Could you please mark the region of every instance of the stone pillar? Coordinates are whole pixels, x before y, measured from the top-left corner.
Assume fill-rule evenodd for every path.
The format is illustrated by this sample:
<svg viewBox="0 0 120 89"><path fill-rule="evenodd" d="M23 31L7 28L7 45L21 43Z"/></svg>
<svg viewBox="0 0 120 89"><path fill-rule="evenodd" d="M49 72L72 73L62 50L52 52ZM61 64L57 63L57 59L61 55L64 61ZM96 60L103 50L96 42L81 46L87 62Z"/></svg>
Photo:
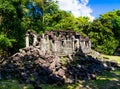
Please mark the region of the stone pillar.
<svg viewBox="0 0 120 89"><path fill-rule="evenodd" d="M50 53L50 42L49 37L50 36L46 35L46 49L47 53Z"/></svg>
<svg viewBox="0 0 120 89"><path fill-rule="evenodd" d="M64 41L64 47L66 47L66 40L62 40Z"/></svg>
<svg viewBox="0 0 120 89"><path fill-rule="evenodd" d="M91 50L91 41L89 41L89 47Z"/></svg>
<svg viewBox="0 0 120 89"><path fill-rule="evenodd" d="M29 35L30 34L26 33L26 38L25 36L26 43L26 47L29 47Z"/></svg>
<svg viewBox="0 0 120 89"><path fill-rule="evenodd" d="M33 46L36 46L37 40L37 35L33 34L34 38L33 39Z"/></svg>
<svg viewBox="0 0 120 89"><path fill-rule="evenodd" d="M86 47L86 43L87 42L83 41L83 46L84 50Z"/></svg>
<svg viewBox="0 0 120 89"><path fill-rule="evenodd" d="M53 37L55 37L54 42L54 49L56 55L57 53L57 48L58 50L57 44L57 40L58 40L56 35Z"/></svg>
<svg viewBox="0 0 120 89"><path fill-rule="evenodd" d="M76 39L76 47L78 50L80 46L79 43L79 39Z"/></svg>
<svg viewBox="0 0 120 89"><path fill-rule="evenodd" d="M85 41L80 41L80 44L82 51L85 49Z"/></svg>
<svg viewBox="0 0 120 89"><path fill-rule="evenodd" d="M73 53L75 50L75 38L76 37L72 36L72 47Z"/></svg>
<svg viewBox="0 0 120 89"><path fill-rule="evenodd" d="M46 52L46 41L44 35L45 34L42 34L41 43L41 49L43 52L44 55Z"/></svg>
<svg viewBox="0 0 120 89"><path fill-rule="evenodd" d="M54 45L54 49L56 55L57 52L57 41L55 40Z"/></svg>
<svg viewBox="0 0 120 89"><path fill-rule="evenodd" d="M53 52L54 52L54 44L52 40L50 40L50 51Z"/></svg>
<svg viewBox="0 0 120 89"><path fill-rule="evenodd" d="M91 41L89 41L88 44L88 49L91 49Z"/></svg>
<svg viewBox="0 0 120 89"><path fill-rule="evenodd" d="M72 40L72 47L73 53L75 51L75 47L74 40Z"/></svg>

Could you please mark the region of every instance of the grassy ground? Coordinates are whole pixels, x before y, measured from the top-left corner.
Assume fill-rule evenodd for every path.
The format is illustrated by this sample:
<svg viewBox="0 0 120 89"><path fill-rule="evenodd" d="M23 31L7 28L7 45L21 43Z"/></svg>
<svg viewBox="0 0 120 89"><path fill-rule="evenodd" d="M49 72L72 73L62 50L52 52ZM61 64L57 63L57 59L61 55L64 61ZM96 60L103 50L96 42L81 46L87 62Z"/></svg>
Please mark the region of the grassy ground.
<svg viewBox="0 0 120 89"><path fill-rule="evenodd" d="M69 85L65 85L61 87L58 87L54 85L42 85L43 89L120 89L120 69L116 69L116 70L108 72L108 71L103 72L101 76L98 76L96 80L81 81L78 83L73 84Z"/></svg>
<svg viewBox="0 0 120 89"><path fill-rule="evenodd" d="M100 75L98 76L96 80L80 81L79 82L79 83L72 84L61 86L51 85L47 85L45 84L41 85L43 89L120 89L120 68L116 68L115 70L111 71L105 71ZM33 89L33 87L31 85L19 84L17 80L0 80L0 89ZM101 55L106 58L106 60L114 61L118 63L120 63L120 58L119 56L115 56Z"/></svg>
<svg viewBox="0 0 120 89"><path fill-rule="evenodd" d="M107 59L105 60L109 59L108 60L116 62L120 64L120 56L111 56L107 55L103 55L101 56Z"/></svg>
<svg viewBox="0 0 120 89"><path fill-rule="evenodd" d="M31 85L19 84L17 80L0 80L0 89L33 89L33 87Z"/></svg>

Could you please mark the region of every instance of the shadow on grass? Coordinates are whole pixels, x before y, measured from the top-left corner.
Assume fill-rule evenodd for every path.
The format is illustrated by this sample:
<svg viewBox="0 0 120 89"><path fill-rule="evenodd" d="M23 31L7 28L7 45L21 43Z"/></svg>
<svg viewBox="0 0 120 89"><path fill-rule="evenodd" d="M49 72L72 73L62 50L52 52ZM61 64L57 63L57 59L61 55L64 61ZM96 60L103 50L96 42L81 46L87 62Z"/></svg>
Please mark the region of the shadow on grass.
<svg viewBox="0 0 120 89"><path fill-rule="evenodd" d="M108 72L110 71L104 71L101 76L98 76L96 80L92 80L83 82L82 84L85 89L120 89L120 74L119 76L120 70L118 69L117 69L113 71Z"/></svg>

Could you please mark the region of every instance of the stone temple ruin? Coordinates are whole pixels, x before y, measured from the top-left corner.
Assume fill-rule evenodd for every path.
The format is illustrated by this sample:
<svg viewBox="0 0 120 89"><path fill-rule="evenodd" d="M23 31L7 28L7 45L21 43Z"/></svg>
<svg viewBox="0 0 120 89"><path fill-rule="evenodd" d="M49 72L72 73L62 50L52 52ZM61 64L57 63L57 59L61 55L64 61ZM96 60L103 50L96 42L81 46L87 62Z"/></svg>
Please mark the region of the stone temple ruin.
<svg viewBox="0 0 120 89"><path fill-rule="evenodd" d="M48 31L41 35L36 34L36 33L29 30L26 33L26 47L19 50L20 51L11 56L6 60L2 61L0 64L0 79L9 79L14 78L18 79L20 83L24 83L31 84L35 87L40 85L38 84L56 84L61 85L67 83L67 84L74 83L77 81L82 80L96 79L96 75L101 73L104 70L110 70L111 66L110 69L108 66L104 66L102 61L98 60L97 58L93 58L89 53L91 52L91 43L88 37L84 37L82 36L78 33L70 31ZM111 64L115 64L112 66L118 66L114 63ZM36 89L42 89L40 88L33 88Z"/></svg>
<svg viewBox="0 0 120 89"><path fill-rule="evenodd" d="M84 37L79 34L79 33L71 31L57 31L59 30L53 31L48 31L41 35L36 34L36 33L29 30L26 33L26 47L33 46L37 46L35 47L39 48L45 55L46 53L51 55L52 54L57 54L59 56L64 56L75 53L75 51L76 51L80 48L82 49L83 53L89 53L91 49L91 43L88 37ZM31 44L30 41L31 37L33 42Z"/></svg>

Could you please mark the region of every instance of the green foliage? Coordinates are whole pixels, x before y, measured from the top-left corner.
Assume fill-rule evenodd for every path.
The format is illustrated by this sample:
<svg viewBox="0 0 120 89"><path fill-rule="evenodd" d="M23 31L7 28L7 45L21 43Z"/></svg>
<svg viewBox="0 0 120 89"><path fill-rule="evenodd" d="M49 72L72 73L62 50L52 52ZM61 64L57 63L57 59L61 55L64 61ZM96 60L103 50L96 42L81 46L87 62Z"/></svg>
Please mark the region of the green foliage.
<svg viewBox="0 0 120 89"><path fill-rule="evenodd" d="M60 61L62 63L60 64L67 65L68 64L68 60L67 57L62 57Z"/></svg>
<svg viewBox="0 0 120 89"><path fill-rule="evenodd" d="M4 34L0 34L0 49L3 53L1 54L5 54L5 51L9 51L7 50L8 48L13 46L12 43L12 42L16 42L15 39L11 39L7 38Z"/></svg>
<svg viewBox="0 0 120 89"><path fill-rule="evenodd" d="M11 40L6 37L2 34L0 36L0 49L8 47L12 47L12 45Z"/></svg>
<svg viewBox="0 0 120 89"><path fill-rule="evenodd" d="M118 10L116 11L114 11L103 14L97 19L95 20L87 26L84 29L83 27L83 32L89 36L92 42L92 47L96 50L102 53L109 54L113 54L115 50L120 43L119 36L120 38L120 13L119 15L120 11Z"/></svg>
<svg viewBox="0 0 120 89"><path fill-rule="evenodd" d="M16 43L14 44L11 43L11 45L13 45L12 49L13 53L16 49L16 52L21 46L22 41L23 41L21 37L24 34L23 31L21 24L21 20L23 13L22 15L21 8L21 3L20 5L19 0L11 0L13 1L7 0L1 0L0 3L0 15L1 19L0 24L0 32L6 36L7 38L11 39L15 39L16 41ZM8 46L10 46L10 43L11 42L7 41L9 44Z"/></svg>
<svg viewBox="0 0 120 89"><path fill-rule="evenodd" d="M45 17L44 21L46 29L47 30L54 30L52 29L58 30L62 29L63 30L71 30L75 31L80 32L84 29L83 28L89 24L89 19L86 17L80 17L76 18L71 14L73 13L63 11L61 10L57 11L55 14L51 15L47 14L43 17Z"/></svg>
<svg viewBox="0 0 120 89"><path fill-rule="evenodd" d="M17 80L1 80L0 83L0 89L33 89L33 86L32 85L20 84L19 83Z"/></svg>
<svg viewBox="0 0 120 89"><path fill-rule="evenodd" d="M42 27L42 22L41 18L37 19L33 19L30 17L25 16L27 15L27 11L28 11L26 7L26 5L28 1L29 0L0 0L0 32L6 36L6 38L13 39L17 40L16 41L16 43L12 44L12 43L7 46L10 46L11 45L13 46L9 49L7 50L10 51L12 53L16 52L17 51L19 50L17 49L24 47L25 42L24 39L26 30L31 29L38 32L42 30L43 30ZM6 44L8 43L5 43L6 41L3 43ZM6 45L4 45L6 46L8 45Z"/></svg>
<svg viewBox="0 0 120 89"><path fill-rule="evenodd" d="M46 30L61 30L59 29L66 30L72 30L78 32L79 32L83 35L85 35L87 34L90 38L92 42L92 47L96 50L103 53L110 54L114 53L116 47L120 45L120 10L116 10L103 14L97 19L92 22L90 22L88 17L81 17L75 18L72 14L71 12L67 12L60 10L59 9L58 5L52 0L32 0L35 4L41 8L43 12L43 16L40 16L36 18L32 18L31 16L27 17L27 14L29 11L26 6L27 5L29 1L27 0L0 0L0 31L4 36L5 38L1 45L5 44L4 46L13 48L9 51L14 53L15 52L19 50L17 49L24 47L25 43L24 40L26 30L30 29L37 32L37 33L41 33L45 31ZM11 40L9 39L15 39L16 41L16 43L12 44L12 42L7 40Z"/></svg>
<svg viewBox="0 0 120 89"><path fill-rule="evenodd" d="M114 35L114 37L116 37L118 41L119 39L120 31L119 27L120 29L120 10L115 10L110 12L109 12L102 15L101 14L100 20L103 25L104 26L108 28L110 31L111 29Z"/></svg>
<svg viewBox="0 0 120 89"><path fill-rule="evenodd" d="M114 27L113 31L115 35L115 36L119 41L120 43L120 38L119 40L120 36L120 16L115 16L114 18L113 29Z"/></svg>
<svg viewBox="0 0 120 89"><path fill-rule="evenodd" d="M77 29L74 30L78 32L83 32L83 30L88 28L88 25L92 22L90 22L88 17L81 17L83 16L76 18L75 24Z"/></svg>

